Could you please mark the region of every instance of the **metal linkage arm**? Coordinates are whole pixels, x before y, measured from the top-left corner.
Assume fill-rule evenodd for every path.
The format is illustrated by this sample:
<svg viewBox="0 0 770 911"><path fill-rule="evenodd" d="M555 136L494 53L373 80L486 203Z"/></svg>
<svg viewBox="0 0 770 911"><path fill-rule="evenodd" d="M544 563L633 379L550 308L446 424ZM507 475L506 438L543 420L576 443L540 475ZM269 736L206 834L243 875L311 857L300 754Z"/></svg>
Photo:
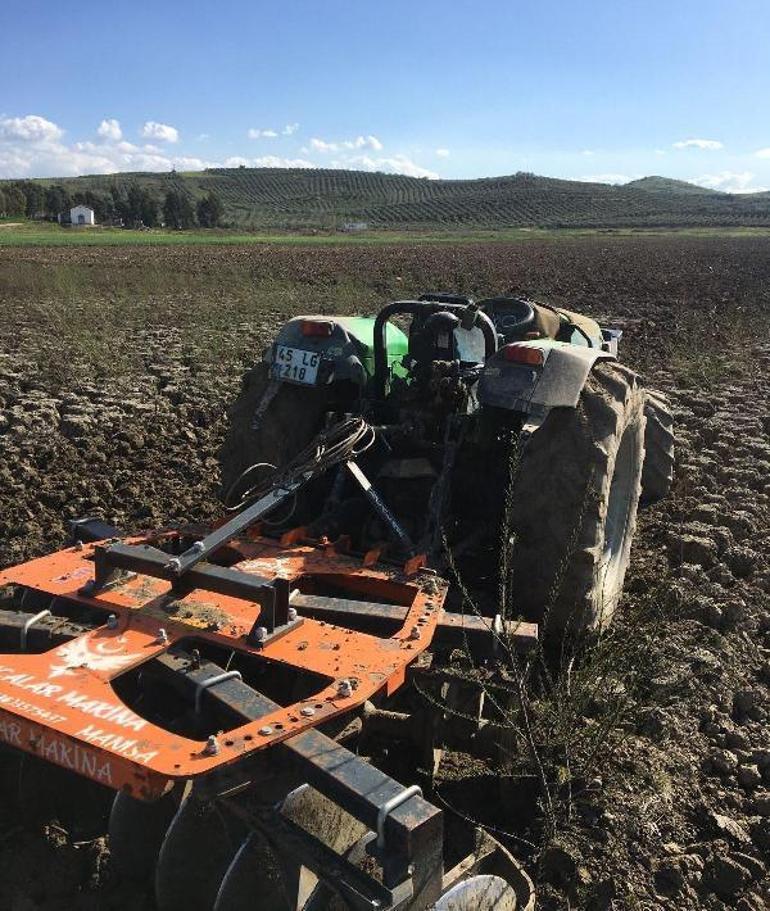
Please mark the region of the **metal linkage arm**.
<svg viewBox="0 0 770 911"><path fill-rule="evenodd" d="M412 556L415 552L415 548L413 543L394 515L387 506L359 466L353 460L349 460L344 464L347 470L360 487L366 498L406 552Z"/></svg>
<svg viewBox="0 0 770 911"><path fill-rule="evenodd" d="M201 540L196 542L178 557L167 557L166 568L177 577L187 573L190 569L243 532L278 505L296 492L313 478L313 472L308 471L293 480L284 482L274 487L265 495Z"/></svg>

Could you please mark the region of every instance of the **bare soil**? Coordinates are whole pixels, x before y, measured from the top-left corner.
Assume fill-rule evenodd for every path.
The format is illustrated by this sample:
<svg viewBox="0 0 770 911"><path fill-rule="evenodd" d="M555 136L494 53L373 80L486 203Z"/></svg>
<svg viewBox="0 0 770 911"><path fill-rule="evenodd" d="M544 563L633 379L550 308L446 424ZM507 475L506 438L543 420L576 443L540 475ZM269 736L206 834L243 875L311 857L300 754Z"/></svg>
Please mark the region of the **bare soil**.
<svg viewBox="0 0 770 911"><path fill-rule="evenodd" d="M601 237L543 243L381 248L284 248L0 249L0 566L27 559L64 543L67 519L94 513L128 530L216 514L217 452L241 374L290 313L370 310L383 301L438 288L491 294L529 290L624 327L624 360L670 396L678 422L678 461L673 495L641 517L616 639L644 636L645 667L628 668L629 652L618 651L614 684L592 693L573 720L576 730L611 729L593 763L582 756L582 777L547 826L542 802L536 819L511 818L510 804L501 811L496 774L466 766L467 792L489 797L472 808L476 816L523 839L517 848L537 878L544 908L762 909L770 906L770 448L770 240L663 238L624 240ZM55 820L19 815L8 800L0 813L0 910L152 908L151 898L109 873L109 849L103 837L81 838ZM455 774L443 793L463 809Z"/></svg>

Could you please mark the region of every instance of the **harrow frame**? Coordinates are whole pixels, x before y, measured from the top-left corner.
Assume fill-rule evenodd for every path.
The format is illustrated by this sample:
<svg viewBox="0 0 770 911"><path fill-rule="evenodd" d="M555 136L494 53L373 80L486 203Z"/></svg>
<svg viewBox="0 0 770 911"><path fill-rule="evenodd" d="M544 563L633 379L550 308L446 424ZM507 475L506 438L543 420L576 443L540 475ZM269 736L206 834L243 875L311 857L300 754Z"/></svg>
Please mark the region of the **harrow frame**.
<svg viewBox="0 0 770 911"><path fill-rule="evenodd" d="M248 537L230 540L217 554L223 564L199 563L181 577L164 567L189 537L179 531L165 531L118 541L81 543L0 573L0 585L12 584L49 595L56 604L92 609L99 618L92 627L56 644L59 622L47 610L26 618L20 628L17 614L2 618L19 630L17 653L0 656L0 741L42 757L144 800L156 800L177 781L198 778L392 694L405 682L407 669L430 645L468 641L490 652L503 628L493 622L443 611L448 583L425 568L390 566L340 552L345 543L309 542L300 530L277 540L252 532ZM283 665L321 681L320 687L304 698L254 711L253 698L264 698L249 687L244 718L228 731L213 730L201 741L165 729L123 702L114 687L123 675L195 647L197 641L267 665ZM238 671L200 678L193 659L177 666L179 675L196 681L195 706L234 685ZM532 624L509 624L506 631L524 647L535 639L536 629ZM50 647L33 653L23 650L37 631L50 636ZM348 597L321 595L325 587Z"/></svg>

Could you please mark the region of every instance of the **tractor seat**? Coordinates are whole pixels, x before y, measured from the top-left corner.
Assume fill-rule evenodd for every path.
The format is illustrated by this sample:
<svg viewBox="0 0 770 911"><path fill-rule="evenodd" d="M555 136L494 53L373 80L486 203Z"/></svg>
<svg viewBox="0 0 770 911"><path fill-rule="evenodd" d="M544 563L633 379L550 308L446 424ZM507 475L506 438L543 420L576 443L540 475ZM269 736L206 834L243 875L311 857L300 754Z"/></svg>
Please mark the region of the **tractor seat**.
<svg viewBox="0 0 770 911"><path fill-rule="evenodd" d="M504 297L481 300L478 307L488 315L506 344L531 338L556 338L560 330L561 320L556 312L545 306L525 298Z"/></svg>

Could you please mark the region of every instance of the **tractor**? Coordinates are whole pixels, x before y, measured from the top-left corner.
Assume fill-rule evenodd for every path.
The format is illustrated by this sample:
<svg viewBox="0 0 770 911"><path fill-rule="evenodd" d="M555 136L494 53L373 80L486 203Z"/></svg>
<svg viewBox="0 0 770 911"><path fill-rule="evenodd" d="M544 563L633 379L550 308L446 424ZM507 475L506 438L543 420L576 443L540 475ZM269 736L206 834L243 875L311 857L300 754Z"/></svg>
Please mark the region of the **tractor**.
<svg viewBox="0 0 770 911"><path fill-rule="evenodd" d="M479 300L444 292L386 304L374 318L316 315L291 318L244 379L221 451L223 518L210 525L193 524L128 535L91 516L74 523L72 545L0 573L6 595L0 617L0 740L21 801L48 802L68 825L82 826L83 807L107 814L112 863L122 875L153 884L158 909L400 911L535 908L533 882L508 848L478 826L446 815L428 799L445 749L496 760L516 711L508 697L486 698L502 658L602 634L620 600L639 506L664 498L673 478L673 427L666 401L617 360L620 333L576 313L524 298L502 296Z"/></svg>

